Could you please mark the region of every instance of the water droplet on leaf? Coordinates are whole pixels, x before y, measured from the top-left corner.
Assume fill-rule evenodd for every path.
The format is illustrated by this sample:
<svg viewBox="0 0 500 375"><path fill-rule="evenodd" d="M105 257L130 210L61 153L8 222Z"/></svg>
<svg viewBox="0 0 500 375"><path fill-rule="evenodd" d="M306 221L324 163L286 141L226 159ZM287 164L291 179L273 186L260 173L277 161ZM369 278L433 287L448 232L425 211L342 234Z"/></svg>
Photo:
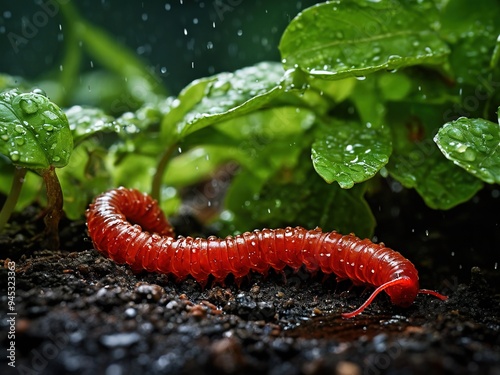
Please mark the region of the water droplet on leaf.
<svg viewBox="0 0 500 375"><path fill-rule="evenodd" d="M465 150L462 156L462 158L463 160L471 162L475 160L476 158L476 152L473 150L469 148L470 149Z"/></svg>
<svg viewBox="0 0 500 375"><path fill-rule="evenodd" d="M20 134L25 134L26 131L25 130L23 126L21 125L16 125L15 127L15 131Z"/></svg>
<svg viewBox="0 0 500 375"><path fill-rule="evenodd" d="M45 111L44 110L43 115L46 117L51 120L58 120L58 116L53 112L49 111Z"/></svg>
<svg viewBox="0 0 500 375"><path fill-rule="evenodd" d="M37 88L32 91L35 94L41 95L47 97L47 95L45 91L39 88Z"/></svg>
<svg viewBox="0 0 500 375"><path fill-rule="evenodd" d="M27 114L32 114L37 112L38 110L38 105L37 103L30 99L22 99L20 102L21 109Z"/></svg>
<svg viewBox="0 0 500 375"><path fill-rule="evenodd" d="M13 162L16 162L20 160L20 156L18 151L14 151L10 153L10 157Z"/></svg>

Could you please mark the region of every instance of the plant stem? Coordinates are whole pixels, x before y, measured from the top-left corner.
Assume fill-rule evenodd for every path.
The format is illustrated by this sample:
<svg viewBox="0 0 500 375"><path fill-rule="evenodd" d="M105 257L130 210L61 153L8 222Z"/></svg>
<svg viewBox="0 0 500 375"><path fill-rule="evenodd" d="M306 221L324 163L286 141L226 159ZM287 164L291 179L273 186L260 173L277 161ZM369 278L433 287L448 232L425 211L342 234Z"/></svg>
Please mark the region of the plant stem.
<svg viewBox="0 0 500 375"><path fill-rule="evenodd" d="M162 178L165 172L167 166L170 160L170 158L176 146L177 145L173 144L167 148L162 155L158 163L152 183L151 196L159 202L160 202L161 198L161 192L160 194Z"/></svg>
<svg viewBox="0 0 500 375"><path fill-rule="evenodd" d="M43 170L41 174L46 185L47 197L47 203L46 214L44 218L45 228L45 233L44 246L50 249L59 249L59 238L58 227L61 216L62 218L63 198L62 190L57 176L55 172L55 167L51 166L48 170Z"/></svg>
<svg viewBox="0 0 500 375"><path fill-rule="evenodd" d="M18 200L27 170L26 168L16 167L15 169L14 176L9 194L0 212L0 233L8 221L15 207Z"/></svg>

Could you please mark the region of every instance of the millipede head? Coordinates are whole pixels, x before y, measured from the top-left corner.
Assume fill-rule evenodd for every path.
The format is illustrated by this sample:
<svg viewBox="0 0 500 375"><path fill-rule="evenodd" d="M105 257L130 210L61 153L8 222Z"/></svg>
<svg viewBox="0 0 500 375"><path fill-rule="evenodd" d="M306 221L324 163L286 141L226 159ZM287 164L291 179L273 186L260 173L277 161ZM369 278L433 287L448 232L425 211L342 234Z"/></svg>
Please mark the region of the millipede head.
<svg viewBox="0 0 500 375"><path fill-rule="evenodd" d="M402 307L409 307L414 301L418 293L419 289L418 281L413 280L407 277L402 277L393 281L393 285L386 287L385 292L390 296L391 302L395 305Z"/></svg>

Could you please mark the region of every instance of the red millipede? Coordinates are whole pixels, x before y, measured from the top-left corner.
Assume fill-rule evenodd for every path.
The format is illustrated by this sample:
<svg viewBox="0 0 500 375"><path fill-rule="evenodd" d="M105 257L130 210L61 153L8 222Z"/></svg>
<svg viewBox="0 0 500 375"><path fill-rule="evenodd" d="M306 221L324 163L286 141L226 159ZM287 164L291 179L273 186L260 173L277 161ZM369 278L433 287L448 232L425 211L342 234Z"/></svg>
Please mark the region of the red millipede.
<svg viewBox="0 0 500 375"><path fill-rule="evenodd" d="M428 294L443 300L448 298L434 291L419 288L418 273L413 264L399 253L387 247L382 243L377 244L367 239L361 239L351 234L345 235L335 232L323 232L318 228L309 231L301 227L257 230L222 239L211 235L206 239L180 236L176 238L172 227L154 199L136 190L121 187L98 195L86 212L88 232L96 249L119 264L127 263L135 273L142 270L175 275L179 281L190 275L204 287L211 274L217 282L222 282L231 272L238 281L252 270L265 274L271 267L278 271L288 266L296 270L303 266L311 273L319 269L326 274L334 273L338 280L350 279L355 285L366 285L376 287L369 298L357 309L341 315L347 319L358 315L369 305L380 292L385 291L393 304L404 307L410 306L418 294Z"/></svg>

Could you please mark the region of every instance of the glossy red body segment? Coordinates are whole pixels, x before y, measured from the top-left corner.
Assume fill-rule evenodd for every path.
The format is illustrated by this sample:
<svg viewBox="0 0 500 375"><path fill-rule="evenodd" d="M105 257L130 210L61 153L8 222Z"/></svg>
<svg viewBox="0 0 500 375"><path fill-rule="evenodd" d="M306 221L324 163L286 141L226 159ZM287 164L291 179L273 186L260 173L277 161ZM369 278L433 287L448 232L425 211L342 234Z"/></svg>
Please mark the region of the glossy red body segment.
<svg viewBox="0 0 500 375"><path fill-rule="evenodd" d="M400 254L381 243L377 244L367 239L361 239L352 234L344 235L334 232L322 232L319 228L308 230L300 227L279 229L262 229L223 239L211 236L206 239L180 236L176 238L172 227L157 204L151 197L136 190L121 187L104 193L97 197L86 212L88 232L96 249L106 256L121 264L126 263L135 271L145 271L172 274L180 280L190 275L204 286L211 274L217 282L222 282L230 272L239 280L251 271L266 274L270 267L280 271L286 266L297 269L304 265L308 271L313 272L319 269L326 274L334 273L338 279L349 279L356 285L369 285L377 288L364 304L356 310L342 315L349 318L361 313L382 290L390 296L392 303L406 307L414 301L418 293L429 294L444 300L448 298L436 292L419 288L417 271L412 263Z"/></svg>

